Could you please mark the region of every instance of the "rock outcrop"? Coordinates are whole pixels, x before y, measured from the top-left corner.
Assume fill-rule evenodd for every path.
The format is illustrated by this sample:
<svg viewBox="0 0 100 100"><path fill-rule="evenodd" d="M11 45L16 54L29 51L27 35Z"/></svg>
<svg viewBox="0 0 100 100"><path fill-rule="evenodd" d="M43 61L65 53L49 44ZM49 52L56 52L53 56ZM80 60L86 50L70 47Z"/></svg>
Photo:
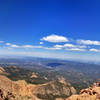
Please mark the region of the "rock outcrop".
<svg viewBox="0 0 100 100"><path fill-rule="evenodd" d="M93 86L86 89L83 89L81 90L79 95L73 95L70 97L66 99L63 100L100 100L100 82L97 82L93 84Z"/></svg>
<svg viewBox="0 0 100 100"><path fill-rule="evenodd" d="M64 98L70 96L71 94L75 94L76 93L76 89L75 91L74 87L71 86L71 84L64 82L63 84L62 81L60 81L54 80L56 81L52 81L42 85L38 85L33 91L34 94L39 97L46 100L54 100L58 97L60 97Z"/></svg>
<svg viewBox="0 0 100 100"><path fill-rule="evenodd" d="M34 87L34 85L28 84L23 80L14 82L15 81L12 81L6 77L1 75L0 76L0 100L41 100L39 99L33 94L32 93L31 89L35 88Z"/></svg>

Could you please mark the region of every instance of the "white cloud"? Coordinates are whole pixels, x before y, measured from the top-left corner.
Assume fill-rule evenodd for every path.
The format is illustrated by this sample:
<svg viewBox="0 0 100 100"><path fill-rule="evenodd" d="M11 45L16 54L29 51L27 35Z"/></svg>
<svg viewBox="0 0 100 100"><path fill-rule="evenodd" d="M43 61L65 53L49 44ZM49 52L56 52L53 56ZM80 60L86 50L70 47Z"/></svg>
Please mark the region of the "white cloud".
<svg viewBox="0 0 100 100"><path fill-rule="evenodd" d="M54 47L63 48L67 48L65 47L72 48L87 48L87 46L81 45L68 44L63 44L65 45L54 45Z"/></svg>
<svg viewBox="0 0 100 100"><path fill-rule="evenodd" d="M70 44L66 44L62 45L54 45L54 47L64 48L67 47L76 47L76 45Z"/></svg>
<svg viewBox="0 0 100 100"><path fill-rule="evenodd" d="M63 45L54 45L54 48L61 48L62 49L63 47L64 50L75 51L86 51L87 46L82 45L84 46L78 45L69 44L65 44Z"/></svg>
<svg viewBox="0 0 100 100"><path fill-rule="evenodd" d="M25 45L21 46L21 48L33 48L33 46L31 45Z"/></svg>
<svg viewBox="0 0 100 100"><path fill-rule="evenodd" d="M65 46L61 45L54 45L55 48L63 48Z"/></svg>
<svg viewBox="0 0 100 100"><path fill-rule="evenodd" d="M8 43L5 44L10 47L11 49L11 47L14 48L42 48L42 46L38 46L28 45L19 45Z"/></svg>
<svg viewBox="0 0 100 100"><path fill-rule="evenodd" d="M61 48L50 47L46 47L43 49L52 50L61 50Z"/></svg>
<svg viewBox="0 0 100 100"><path fill-rule="evenodd" d="M38 46L28 45L24 45L20 47L23 48L42 48L42 46Z"/></svg>
<svg viewBox="0 0 100 100"><path fill-rule="evenodd" d="M85 45L81 46L77 46L77 47L82 48L87 48L87 46L83 46Z"/></svg>
<svg viewBox="0 0 100 100"><path fill-rule="evenodd" d="M100 45L100 41L96 41L88 40L77 40L77 43L87 45Z"/></svg>
<svg viewBox="0 0 100 100"><path fill-rule="evenodd" d="M64 47L77 47L75 45L71 44L64 44Z"/></svg>
<svg viewBox="0 0 100 100"><path fill-rule="evenodd" d="M11 46L8 48L12 48L11 47L14 48L19 48L20 46L15 44L7 43L4 45Z"/></svg>
<svg viewBox="0 0 100 100"><path fill-rule="evenodd" d="M100 52L100 49L97 49L93 48L88 51L96 52Z"/></svg>
<svg viewBox="0 0 100 100"><path fill-rule="evenodd" d="M10 43L6 43L7 46L8 44L8 46L12 44Z"/></svg>
<svg viewBox="0 0 100 100"><path fill-rule="evenodd" d="M45 41L57 43L58 42L68 42L69 41L66 37L57 35L52 34L54 35L50 35L46 37L42 37L44 38L40 39Z"/></svg>
<svg viewBox="0 0 100 100"><path fill-rule="evenodd" d="M40 44L45 44L42 42L40 42Z"/></svg>
<svg viewBox="0 0 100 100"><path fill-rule="evenodd" d="M19 48L20 46L13 44L10 46L14 48Z"/></svg>
<svg viewBox="0 0 100 100"><path fill-rule="evenodd" d="M71 49L66 49L64 50L76 51L86 51L86 49L74 48L69 48Z"/></svg>
<svg viewBox="0 0 100 100"><path fill-rule="evenodd" d="M8 43L5 44L5 45L16 48L19 48L19 46L14 44Z"/></svg>

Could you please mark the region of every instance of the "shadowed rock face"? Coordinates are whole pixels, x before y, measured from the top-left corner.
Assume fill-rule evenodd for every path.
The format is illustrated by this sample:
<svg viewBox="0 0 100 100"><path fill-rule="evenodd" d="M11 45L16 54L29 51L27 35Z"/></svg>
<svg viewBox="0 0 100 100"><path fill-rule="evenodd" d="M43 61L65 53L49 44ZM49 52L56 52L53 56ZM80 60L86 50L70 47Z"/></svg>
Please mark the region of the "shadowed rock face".
<svg viewBox="0 0 100 100"><path fill-rule="evenodd" d="M0 89L0 100L10 100L8 99L12 100L16 98L15 97L11 92L7 92L6 90L6 92L2 89Z"/></svg>
<svg viewBox="0 0 100 100"><path fill-rule="evenodd" d="M59 98L55 100L100 100L100 82L97 82L93 84L93 86L86 89L83 89L81 90L79 95L72 95L71 97L64 99L60 98L62 99Z"/></svg>
<svg viewBox="0 0 100 100"><path fill-rule="evenodd" d="M63 82L65 83L61 82L63 81L58 81L54 80L56 81L52 81L42 85L38 85L33 91L34 94L39 97L46 100L55 100L55 98L60 97L64 98L70 96L71 94L75 94L76 92L76 90L68 83Z"/></svg>

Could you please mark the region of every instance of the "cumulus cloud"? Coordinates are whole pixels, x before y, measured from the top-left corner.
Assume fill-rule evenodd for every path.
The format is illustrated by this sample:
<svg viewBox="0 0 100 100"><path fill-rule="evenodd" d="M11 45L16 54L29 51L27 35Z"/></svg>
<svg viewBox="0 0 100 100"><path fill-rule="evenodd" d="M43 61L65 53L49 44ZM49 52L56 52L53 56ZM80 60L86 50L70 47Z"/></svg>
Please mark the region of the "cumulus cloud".
<svg viewBox="0 0 100 100"><path fill-rule="evenodd" d="M15 48L19 48L20 46L15 44L7 43L5 45Z"/></svg>
<svg viewBox="0 0 100 100"><path fill-rule="evenodd" d="M68 44L63 44L65 45L54 45L55 48L61 48L62 49L63 47L64 50L73 51L86 51L87 46L81 45Z"/></svg>
<svg viewBox="0 0 100 100"><path fill-rule="evenodd" d="M82 48L87 48L87 46L83 46L85 45L81 46L77 46L77 47Z"/></svg>
<svg viewBox="0 0 100 100"><path fill-rule="evenodd" d="M50 35L46 37L44 37L40 40L42 40L55 43L60 42L68 42L69 41L66 37L57 35L52 34L54 35Z"/></svg>
<svg viewBox="0 0 100 100"><path fill-rule="evenodd" d="M100 52L100 49L97 49L93 48L88 51L96 52Z"/></svg>
<svg viewBox="0 0 100 100"><path fill-rule="evenodd" d="M77 47L75 45L71 44L64 44L64 47Z"/></svg>
<svg viewBox="0 0 100 100"><path fill-rule="evenodd" d="M40 42L40 44L45 44L42 42Z"/></svg>
<svg viewBox="0 0 100 100"><path fill-rule="evenodd" d="M24 48L33 48L33 46L31 45L24 45L20 47Z"/></svg>
<svg viewBox="0 0 100 100"><path fill-rule="evenodd" d="M68 44L63 44L65 45L54 45L54 47L63 48L67 48L65 47L72 48L87 48L87 46L81 45Z"/></svg>
<svg viewBox="0 0 100 100"><path fill-rule="evenodd" d="M77 43L87 45L100 45L100 41L96 41L88 40L77 40Z"/></svg>
<svg viewBox="0 0 100 100"><path fill-rule="evenodd" d="M12 44L10 43L6 43L7 46L8 44L8 46Z"/></svg>
<svg viewBox="0 0 100 100"><path fill-rule="evenodd" d="M23 48L42 48L42 46L38 46L28 45L24 45L20 47Z"/></svg>
<svg viewBox="0 0 100 100"><path fill-rule="evenodd" d="M54 47L62 48L69 47L77 47L75 45L71 44L66 44L62 45L54 45Z"/></svg>
<svg viewBox="0 0 100 100"><path fill-rule="evenodd" d="M61 50L61 48L53 47L46 47L43 49L52 50Z"/></svg>
<svg viewBox="0 0 100 100"><path fill-rule="evenodd" d="M76 51L86 51L86 49L74 48L69 48L71 49L66 49L64 50Z"/></svg>
<svg viewBox="0 0 100 100"><path fill-rule="evenodd" d="M4 48L5 47L14 49L12 48L20 48L18 49L22 48L25 49L30 48L28 49L36 48L40 48L48 50L61 50L76 51L85 51L96 52L100 52L100 49L97 48L97 46L92 46L95 45L100 45L100 41L85 40L79 40L71 41L70 39L70 42L67 41L69 41L66 37L57 35L50 35L46 37L44 37L40 40L48 41L49 42L57 43L55 45L51 46L47 45L49 46L46 47L42 45L41 44L45 44L44 43L43 41L40 41L40 44L41 45L28 45L30 44L26 45L20 45L9 43L5 43L4 46L5 44ZM68 43L59 43L61 42L68 42ZM50 45L52 45L51 43Z"/></svg>
<svg viewBox="0 0 100 100"><path fill-rule="evenodd" d="M42 46L38 46L28 45L19 45L8 43L5 44L10 47L11 49L11 47L14 48L42 48Z"/></svg>
<svg viewBox="0 0 100 100"><path fill-rule="evenodd" d="M63 48L65 46L63 45L54 45L55 48Z"/></svg>
<svg viewBox="0 0 100 100"><path fill-rule="evenodd" d="M19 48L20 46L13 44L10 46L14 48Z"/></svg>

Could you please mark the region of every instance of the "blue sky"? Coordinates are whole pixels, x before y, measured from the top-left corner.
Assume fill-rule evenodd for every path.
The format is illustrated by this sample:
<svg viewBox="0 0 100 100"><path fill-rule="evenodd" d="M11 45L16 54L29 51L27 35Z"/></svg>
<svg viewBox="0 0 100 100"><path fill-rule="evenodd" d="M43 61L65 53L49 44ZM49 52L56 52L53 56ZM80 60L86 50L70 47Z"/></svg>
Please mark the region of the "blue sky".
<svg viewBox="0 0 100 100"><path fill-rule="evenodd" d="M90 60L100 61L100 9L100 0L1 0L0 3L0 55L24 55L28 56L47 57L54 58L69 59Z"/></svg>

